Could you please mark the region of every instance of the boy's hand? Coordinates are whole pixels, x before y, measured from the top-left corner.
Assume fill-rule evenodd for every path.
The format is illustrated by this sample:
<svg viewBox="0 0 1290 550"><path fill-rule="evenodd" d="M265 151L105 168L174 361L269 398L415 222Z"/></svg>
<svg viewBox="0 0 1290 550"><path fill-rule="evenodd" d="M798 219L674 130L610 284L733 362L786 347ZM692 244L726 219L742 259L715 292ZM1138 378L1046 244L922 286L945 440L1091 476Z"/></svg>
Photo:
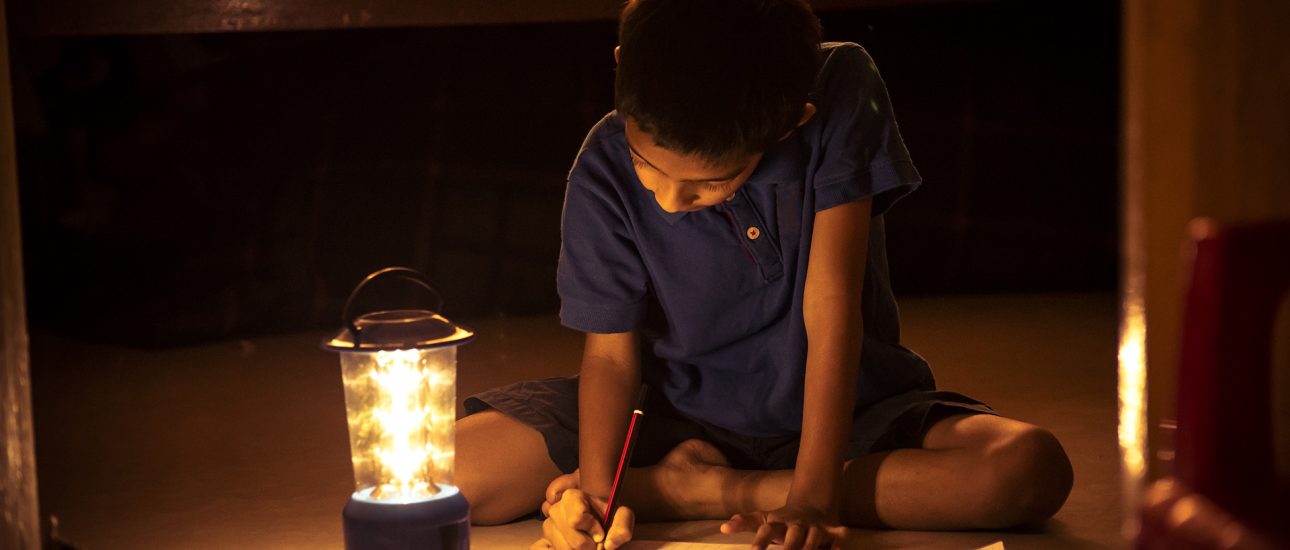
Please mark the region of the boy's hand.
<svg viewBox="0 0 1290 550"><path fill-rule="evenodd" d="M747 513L737 514L720 526L721 533L730 534L743 531L754 531L756 534L752 543L752 547L764 550L771 543L782 544L785 550L811 550L825 545L835 550L842 549L848 533L847 528L841 525L835 520L828 518L823 512L807 507L786 506L777 510L765 513Z"/></svg>
<svg viewBox="0 0 1290 550"><path fill-rule="evenodd" d="M563 492L569 489L575 489L580 488L580 468L571 473L559 476L552 481L548 486L545 493L545 499L541 506L541 511L544 517L548 517L550 507L560 500Z"/></svg>
<svg viewBox="0 0 1290 550"><path fill-rule="evenodd" d="M630 541L634 527L634 513L626 506L618 506L607 538L598 519L606 504L606 499L585 494L578 488L569 488L561 491L556 502L548 506L544 503L544 511L548 516L543 523L543 538L532 545L532 549L578 550L613 550Z"/></svg>

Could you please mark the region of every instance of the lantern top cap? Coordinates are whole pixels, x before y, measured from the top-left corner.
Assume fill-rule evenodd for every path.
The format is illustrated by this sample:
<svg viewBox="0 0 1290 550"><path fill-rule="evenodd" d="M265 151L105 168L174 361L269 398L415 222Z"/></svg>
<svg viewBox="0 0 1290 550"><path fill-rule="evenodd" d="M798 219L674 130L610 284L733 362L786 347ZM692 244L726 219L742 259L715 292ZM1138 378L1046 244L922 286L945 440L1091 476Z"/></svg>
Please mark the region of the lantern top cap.
<svg viewBox="0 0 1290 550"><path fill-rule="evenodd" d="M332 338L323 344L324 349L343 352L370 352L406 349L426 349L462 345L473 339L475 335L472 330L453 323L440 315L426 310L388 310L364 314L354 319L353 328L345 326Z"/></svg>
<svg viewBox="0 0 1290 550"><path fill-rule="evenodd" d="M460 345L468 342L475 336L473 331L450 321L432 310L418 309L395 309L375 311L358 315L353 314L355 303L364 288L378 279L391 278L413 283L433 296L437 304L433 310L442 309L443 299L423 274L406 267L387 267L370 274L358 284L347 299L342 312L344 326L336 336L322 344L325 349L336 351L370 352L407 349L425 349Z"/></svg>

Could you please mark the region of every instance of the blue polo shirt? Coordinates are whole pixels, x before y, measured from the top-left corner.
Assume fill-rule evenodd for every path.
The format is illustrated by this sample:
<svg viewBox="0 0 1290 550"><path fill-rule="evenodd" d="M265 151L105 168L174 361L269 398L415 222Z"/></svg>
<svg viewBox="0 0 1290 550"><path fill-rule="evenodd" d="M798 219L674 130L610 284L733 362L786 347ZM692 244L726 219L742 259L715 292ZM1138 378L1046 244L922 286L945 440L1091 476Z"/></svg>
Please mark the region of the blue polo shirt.
<svg viewBox="0 0 1290 550"><path fill-rule="evenodd" d="M696 212L667 213L637 178L627 148L622 117L612 112L591 129L569 175L562 222L562 242L557 275L562 324L584 333L614 333L639 330L642 338L642 378L665 395L678 410L694 418L744 435L765 437L800 433L807 348L802 306L815 213L845 203L873 197L868 263L861 305L865 327L856 410L898 393L935 387L927 362L900 344L898 315L888 276L882 215L892 204L918 186L921 180L902 142L882 80L866 51L852 42L822 44L822 66L811 99L818 111L812 120L765 153L754 173L728 202Z"/></svg>

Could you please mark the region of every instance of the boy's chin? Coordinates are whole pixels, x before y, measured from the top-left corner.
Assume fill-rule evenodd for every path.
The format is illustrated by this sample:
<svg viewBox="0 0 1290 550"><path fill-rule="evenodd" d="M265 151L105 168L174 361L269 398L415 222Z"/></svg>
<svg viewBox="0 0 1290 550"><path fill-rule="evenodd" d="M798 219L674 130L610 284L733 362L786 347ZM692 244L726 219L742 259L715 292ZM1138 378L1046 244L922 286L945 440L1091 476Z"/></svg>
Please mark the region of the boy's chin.
<svg viewBox="0 0 1290 550"><path fill-rule="evenodd" d="M708 205L701 205L678 210L674 211L669 211L664 208L664 211L672 214L687 213L691 213L701 211L711 207Z"/></svg>

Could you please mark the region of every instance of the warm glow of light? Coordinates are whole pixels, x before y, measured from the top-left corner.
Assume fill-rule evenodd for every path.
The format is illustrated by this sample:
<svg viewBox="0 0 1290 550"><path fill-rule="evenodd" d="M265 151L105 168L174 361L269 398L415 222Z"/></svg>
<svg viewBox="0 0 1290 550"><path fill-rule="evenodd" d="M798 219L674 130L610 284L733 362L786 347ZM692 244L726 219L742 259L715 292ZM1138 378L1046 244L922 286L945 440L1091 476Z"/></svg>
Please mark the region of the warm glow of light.
<svg viewBox="0 0 1290 550"><path fill-rule="evenodd" d="M388 478L371 495L377 499L413 499L431 496L437 489L421 475L434 449L422 437L422 426L430 420L430 411L423 402L421 386L429 382L429 372L419 364L419 353L415 350L377 351L375 359L376 368L369 374L384 397L372 412L372 417L383 434L384 446L373 450Z"/></svg>
<svg viewBox="0 0 1290 550"><path fill-rule="evenodd" d="M454 456L452 440L453 428L455 373L453 356L442 351L396 350L349 355L344 358L346 397L349 413L352 456L358 490L355 496L380 502L403 503L428 499L450 484Z"/></svg>
<svg viewBox="0 0 1290 550"><path fill-rule="evenodd" d="M1119 367L1118 386L1119 421L1118 432L1124 488L1132 506L1132 499L1141 485L1146 468L1145 454L1146 438L1146 322L1143 303L1140 295L1128 292L1124 298L1118 358Z"/></svg>

